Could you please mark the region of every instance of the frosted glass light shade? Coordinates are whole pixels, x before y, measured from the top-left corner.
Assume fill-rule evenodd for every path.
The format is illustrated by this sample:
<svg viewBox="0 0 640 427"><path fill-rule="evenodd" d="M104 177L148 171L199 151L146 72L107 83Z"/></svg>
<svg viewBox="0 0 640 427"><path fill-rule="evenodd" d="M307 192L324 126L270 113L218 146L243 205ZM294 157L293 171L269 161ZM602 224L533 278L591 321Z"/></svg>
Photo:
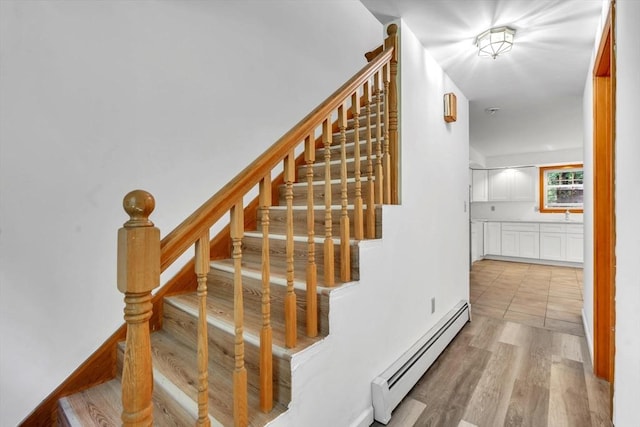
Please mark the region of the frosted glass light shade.
<svg viewBox="0 0 640 427"><path fill-rule="evenodd" d="M501 54L510 51L512 47L515 33L514 29L507 27L496 27L498 28L493 28L486 31L477 36L476 40L476 44L478 48L478 55L482 57L490 57L494 59Z"/></svg>

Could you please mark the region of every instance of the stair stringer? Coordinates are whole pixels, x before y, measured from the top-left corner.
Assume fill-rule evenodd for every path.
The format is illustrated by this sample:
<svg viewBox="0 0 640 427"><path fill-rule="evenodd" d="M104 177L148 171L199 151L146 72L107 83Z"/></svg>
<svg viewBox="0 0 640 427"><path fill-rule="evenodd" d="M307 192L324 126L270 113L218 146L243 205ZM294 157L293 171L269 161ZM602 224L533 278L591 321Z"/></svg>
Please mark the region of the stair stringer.
<svg viewBox="0 0 640 427"><path fill-rule="evenodd" d="M382 209L382 239L360 241L360 281L346 284L331 291L329 319L330 333L325 339L293 355L291 362L292 398L287 411L266 425L273 427L291 427L303 425L308 427L337 426L362 427L374 422L370 382L409 348L462 299L467 299L468 283L461 283L438 302L441 308L431 313L430 298L438 293L444 283L430 283L425 276L424 260L419 256L406 256L424 247L427 230L418 234L413 226L402 220L407 208L399 205L384 205Z"/></svg>

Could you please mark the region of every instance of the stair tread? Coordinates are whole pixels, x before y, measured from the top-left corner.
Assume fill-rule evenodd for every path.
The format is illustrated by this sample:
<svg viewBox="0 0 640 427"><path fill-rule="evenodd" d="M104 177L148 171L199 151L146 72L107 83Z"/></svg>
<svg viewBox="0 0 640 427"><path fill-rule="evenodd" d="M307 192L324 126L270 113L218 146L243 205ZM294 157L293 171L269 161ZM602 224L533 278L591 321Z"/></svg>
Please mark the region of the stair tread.
<svg viewBox="0 0 640 427"><path fill-rule="evenodd" d="M311 338L306 336L304 326L298 321L298 338L296 347L292 349L286 348L284 340L284 323L283 319L271 318L273 341L273 354L289 360L293 354L319 341L322 337ZM229 299L215 299L207 296L207 320L210 325L220 328L230 334L234 335L234 320L233 301ZM259 346L262 323L262 314L244 311L244 319L243 336L246 342ZM194 293L189 293L168 298L167 301L184 310L191 311L195 316L198 308L198 296Z"/></svg>
<svg viewBox="0 0 640 427"><path fill-rule="evenodd" d="M121 425L122 395L122 387L119 375L117 378L64 398L59 401L65 420L69 426L86 426ZM155 385L152 399L153 409L154 425L191 425L195 423L197 417L194 412L186 410L178 405L174 405L169 409L165 407L164 399L160 397L162 393L166 393L165 386L158 383L163 381L163 377L154 366L154 381ZM214 418L211 425L221 425ZM196 408L195 401L192 406Z"/></svg>
<svg viewBox="0 0 640 427"><path fill-rule="evenodd" d="M153 353L153 361L154 367L163 372L167 379L177 386L195 402L197 401L197 390L198 378L196 356L190 349L167 333L161 330L152 334L151 338ZM209 363L209 413L220 425L233 426L233 376L223 374L221 369L217 369L216 365ZM249 386L248 392L249 426L262 426L283 412L285 408L280 405L275 405L274 410L267 414L259 411L259 393ZM183 361L190 361L188 364Z"/></svg>
<svg viewBox="0 0 640 427"><path fill-rule="evenodd" d="M245 231L244 236L247 238L257 238L262 239L263 236L261 231ZM269 232L269 239L280 240L286 240L286 234L279 233L275 233ZM293 241L295 242L308 243L308 237L305 233L304 235L293 235ZM325 236L314 236L314 243L319 244L324 244ZM348 243L353 246L358 244L358 240L350 238ZM334 244L339 246L340 240L339 236L333 236Z"/></svg>
<svg viewBox="0 0 640 427"><path fill-rule="evenodd" d="M245 255L242 259L242 269L259 273L262 271L262 263L260 259ZM270 271L271 277L277 276L282 277L286 277L286 266L284 263L276 262L272 259ZM330 289L332 289L344 283L336 276L334 279L335 285ZM233 261L231 260L219 260L219 262L225 262L232 265ZM297 277L305 277L304 274L295 273ZM322 281L319 277L318 282L318 286L322 285ZM322 266L318 265L319 269Z"/></svg>
<svg viewBox="0 0 640 427"><path fill-rule="evenodd" d="M210 266L213 269L230 273L234 273L234 269L232 260L227 260L230 262L225 262L220 260L211 261ZM270 275L270 281L271 285L286 286L287 282L286 276L272 273ZM244 268L240 271L243 277L251 278L257 280L261 280L261 271L256 271ZM306 281L294 279L294 289L306 290ZM332 289L336 287L328 287L317 285L316 288L318 294L329 294Z"/></svg>

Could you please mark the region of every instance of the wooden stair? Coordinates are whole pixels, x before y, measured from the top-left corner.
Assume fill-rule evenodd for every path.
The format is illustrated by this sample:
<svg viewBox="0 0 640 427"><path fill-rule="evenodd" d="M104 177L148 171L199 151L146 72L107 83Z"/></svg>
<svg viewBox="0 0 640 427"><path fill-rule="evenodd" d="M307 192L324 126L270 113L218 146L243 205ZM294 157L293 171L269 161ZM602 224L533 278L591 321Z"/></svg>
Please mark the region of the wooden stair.
<svg viewBox="0 0 640 427"><path fill-rule="evenodd" d="M286 232L286 185L279 187L279 206L269 207L269 234L271 323L273 336L273 386L274 408L268 414L259 410L260 358L260 333L262 325L262 209L257 210L257 230L246 231L242 240L242 273L244 312L244 353L248 384L249 426L262 426L285 411L291 399L291 355L320 341L329 334L329 293L343 283L340 278L340 219L341 213L340 156L340 133L334 133L331 149L332 193L331 215L333 228L335 287L325 287L324 257L325 219L325 177L324 148L317 150L313 167L315 254L318 283L318 336L311 338L306 335L306 286L305 277L308 260L307 199L306 164L297 169L297 182L293 184L294 280L297 317L297 346L290 349L285 346L285 324L284 303L287 281ZM151 334L154 381L153 399L154 425L194 425L197 415L197 344L198 298L195 292L165 298L162 311L162 329ZM211 261L207 281L207 315L209 355L209 412L212 425L233 426L234 316L234 267L232 258ZM58 421L62 426L90 426L121 425L121 378L119 374L115 379L59 400ZM348 217L354 223L355 177L353 120L349 120L346 135ZM362 196L365 211L368 192L365 118L362 111L360 118L360 133ZM359 279L359 242L353 238L354 227L350 228L351 280ZM380 210L378 205L375 209L375 237L381 237ZM118 372L122 371L124 343L120 343L118 354ZM375 126L372 126L372 141L375 147ZM372 110L371 122L378 119ZM372 164L375 168L376 157L373 153Z"/></svg>

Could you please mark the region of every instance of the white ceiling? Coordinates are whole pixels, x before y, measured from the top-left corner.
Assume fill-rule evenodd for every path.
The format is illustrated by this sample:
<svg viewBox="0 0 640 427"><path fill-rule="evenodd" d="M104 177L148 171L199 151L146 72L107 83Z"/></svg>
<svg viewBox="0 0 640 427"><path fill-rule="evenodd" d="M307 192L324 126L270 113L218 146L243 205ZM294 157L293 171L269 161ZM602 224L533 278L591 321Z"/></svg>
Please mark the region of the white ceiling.
<svg viewBox="0 0 640 427"><path fill-rule="evenodd" d="M547 124L554 119L547 116L562 104L563 110L581 108L581 99L588 73L588 69L603 4L601 0L360 0L383 24L399 17L403 20L470 101L470 133L471 145L485 155L489 156L575 148L582 144L581 138L556 138L552 142L545 138L538 147L529 137L524 141L490 137L500 130L500 121L505 117L519 121L530 121L545 116L543 121ZM485 29L508 25L516 30L514 45L511 51L495 59L478 57L474 38ZM492 117L483 111L489 107L500 107L499 111Z"/></svg>

